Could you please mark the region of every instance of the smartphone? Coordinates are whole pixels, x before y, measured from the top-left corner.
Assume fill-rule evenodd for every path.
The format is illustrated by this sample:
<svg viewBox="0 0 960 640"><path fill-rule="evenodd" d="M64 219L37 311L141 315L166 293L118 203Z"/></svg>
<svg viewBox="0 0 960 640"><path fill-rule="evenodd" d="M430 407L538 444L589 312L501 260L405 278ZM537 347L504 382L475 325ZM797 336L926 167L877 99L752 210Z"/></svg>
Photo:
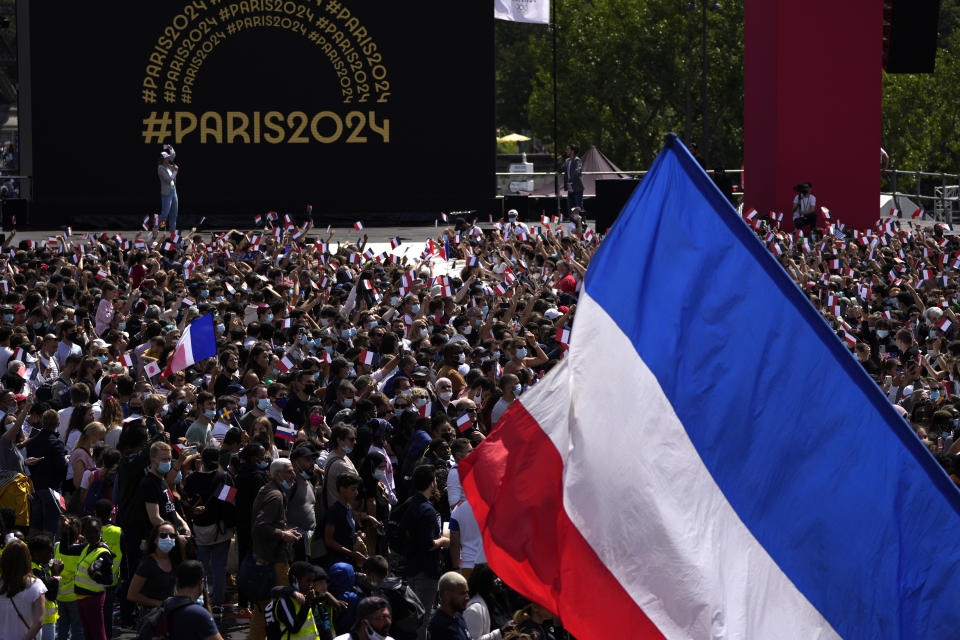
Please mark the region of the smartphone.
<svg viewBox="0 0 960 640"><path fill-rule="evenodd" d="M183 450L184 456L188 456L193 455L197 453L197 447L196 445L192 445L188 447L187 447Z"/></svg>
<svg viewBox="0 0 960 640"><path fill-rule="evenodd" d="M885 384L890 385L892 385L892 376L888 375L885 378Z"/></svg>

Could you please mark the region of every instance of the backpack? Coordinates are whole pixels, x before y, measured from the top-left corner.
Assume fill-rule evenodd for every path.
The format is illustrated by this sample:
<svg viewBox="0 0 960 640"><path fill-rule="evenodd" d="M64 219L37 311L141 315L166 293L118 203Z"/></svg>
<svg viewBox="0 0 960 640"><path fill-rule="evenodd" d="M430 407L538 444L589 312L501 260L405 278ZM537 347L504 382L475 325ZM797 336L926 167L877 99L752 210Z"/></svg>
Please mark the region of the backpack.
<svg viewBox="0 0 960 640"><path fill-rule="evenodd" d="M136 640L171 640L169 625L169 617L176 611L192 603L188 598L172 605L168 601L164 602L163 606L153 609L143 616L139 625Z"/></svg>
<svg viewBox="0 0 960 640"><path fill-rule="evenodd" d="M113 552L108 551L105 553L101 553L91 564L88 573L91 579L102 585L108 586L113 584L113 562L115 557Z"/></svg>
<svg viewBox="0 0 960 640"><path fill-rule="evenodd" d="M378 593L389 602L392 619L390 634L398 640L414 640L417 636L417 631L420 626L425 614L425 609L416 594L404 580L391 576L384 579L378 587Z"/></svg>
<svg viewBox="0 0 960 640"><path fill-rule="evenodd" d="M385 526L388 548L392 551L402 556L406 559L413 546L412 534L406 527L402 526L404 519L411 508L413 503L412 495L391 511L389 519Z"/></svg>

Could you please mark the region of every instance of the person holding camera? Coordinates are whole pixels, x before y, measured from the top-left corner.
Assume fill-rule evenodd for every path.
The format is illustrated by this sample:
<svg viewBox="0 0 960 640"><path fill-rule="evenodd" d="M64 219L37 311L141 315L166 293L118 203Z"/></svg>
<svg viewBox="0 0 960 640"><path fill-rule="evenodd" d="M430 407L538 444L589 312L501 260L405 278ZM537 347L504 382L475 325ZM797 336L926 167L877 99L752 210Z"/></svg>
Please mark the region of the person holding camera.
<svg viewBox="0 0 960 640"><path fill-rule="evenodd" d="M816 198L811 192L812 186L810 182L805 182L794 186L796 194L793 200L793 213L794 225L796 229L802 229L806 226L811 233L815 229L817 221L816 206Z"/></svg>
<svg viewBox="0 0 960 640"><path fill-rule="evenodd" d="M178 165L174 163L176 153L171 145L165 144L162 148L158 169L158 173L161 189L161 209L159 217L159 225L166 223L166 228L170 231L175 230L178 210L178 198L176 188L176 181L179 169Z"/></svg>

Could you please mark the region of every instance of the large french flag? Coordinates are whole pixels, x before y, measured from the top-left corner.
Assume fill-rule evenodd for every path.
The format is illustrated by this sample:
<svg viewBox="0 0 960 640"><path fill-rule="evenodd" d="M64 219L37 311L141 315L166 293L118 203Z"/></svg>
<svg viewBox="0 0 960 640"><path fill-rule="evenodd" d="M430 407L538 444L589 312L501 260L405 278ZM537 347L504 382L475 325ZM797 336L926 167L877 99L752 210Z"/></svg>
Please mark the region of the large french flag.
<svg viewBox="0 0 960 640"><path fill-rule="evenodd" d="M488 438L459 465L463 486L483 532L485 553L493 569L510 585L558 614L569 631L582 640L616 637L686 639L960 638L960 493L869 377L683 147L672 136L592 260L578 304L568 357L509 409Z"/></svg>
<svg viewBox="0 0 960 640"><path fill-rule="evenodd" d="M170 359L163 375L165 377L182 370L198 362L217 355L216 337L212 315L208 314L197 318L186 328L176 346L174 353Z"/></svg>

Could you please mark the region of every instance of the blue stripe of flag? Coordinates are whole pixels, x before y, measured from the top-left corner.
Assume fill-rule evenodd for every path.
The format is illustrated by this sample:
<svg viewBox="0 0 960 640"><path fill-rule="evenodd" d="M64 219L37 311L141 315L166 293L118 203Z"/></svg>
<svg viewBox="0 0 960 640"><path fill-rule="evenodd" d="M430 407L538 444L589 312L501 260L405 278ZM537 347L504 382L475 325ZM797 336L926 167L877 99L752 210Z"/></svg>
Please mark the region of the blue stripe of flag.
<svg viewBox="0 0 960 640"><path fill-rule="evenodd" d="M640 357L653 372L710 473L743 522L799 590L844 638L946 638L960 634L960 550L955 542L960 530L960 492L793 282L741 220L683 146L672 136L642 184L637 188L590 265L584 287L632 341Z"/></svg>
<svg viewBox="0 0 960 640"><path fill-rule="evenodd" d="M192 321L189 328L191 343L191 350L193 358L193 362L197 363L203 360L217 355L216 336L214 328L213 318L211 314L207 314Z"/></svg>

